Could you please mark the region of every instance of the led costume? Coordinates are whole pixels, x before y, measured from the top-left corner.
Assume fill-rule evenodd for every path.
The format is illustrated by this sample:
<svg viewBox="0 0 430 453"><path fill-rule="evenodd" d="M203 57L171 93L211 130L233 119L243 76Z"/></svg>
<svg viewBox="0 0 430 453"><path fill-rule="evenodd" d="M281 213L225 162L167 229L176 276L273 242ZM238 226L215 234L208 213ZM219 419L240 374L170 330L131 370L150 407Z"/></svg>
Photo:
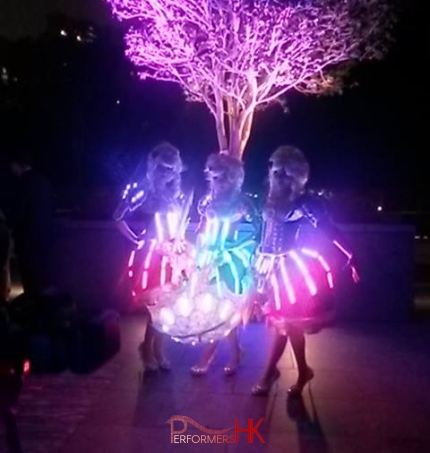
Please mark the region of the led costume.
<svg viewBox="0 0 430 453"><path fill-rule="evenodd" d="M211 191L199 203L198 210L201 217L197 232L197 268L213 267L213 279L218 286L225 285L229 292L236 295L241 295L249 284L249 274L250 260L256 245L255 241L258 228L256 211L249 198L240 192L244 177L242 163L226 155L220 154L214 154L209 157L206 168L207 177L211 185ZM252 231L239 240L238 235L239 225L244 222L251 223ZM223 295L222 291L218 290L218 294Z"/></svg>
<svg viewBox="0 0 430 453"><path fill-rule="evenodd" d="M176 275L175 270L180 268L178 261L187 262L180 258L185 248L184 242L180 245L184 238L185 229L184 206L185 198L181 191L180 185L181 181L182 163L178 150L170 145L162 144L157 147L149 154L147 162L142 163L135 172L135 177L126 187L114 215L115 220L119 222L121 230L136 246L131 252L128 262L128 274L132 287L132 294L134 302L138 305L151 303L153 290L169 283L174 282L178 283L183 276L183 269ZM133 227L133 223L143 225L143 229L137 231ZM146 174L142 169L145 163L147 166Z"/></svg>
<svg viewBox="0 0 430 453"><path fill-rule="evenodd" d="M356 279L356 270L352 264L353 256L344 243L340 234L332 224L324 207L322 200L305 194L303 189L307 181L309 168L300 151L292 147L281 147L271 156L269 177L270 191L263 210L263 226L261 243L255 262L256 284L262 303L262 309L268 323L283 335L287 333L288 325L298 323L303 324L323 321L333 314L333 307L331 293L335 283L337 273L340 268L350 267Z"/></svg>
<svg viewBox="0 0 430 453"><path fill-rule="evenodd" d="M207 343L216 341L227 335L242 322L242 315L248 303L248 294L250 286L250 275L249 270L252 254L255 249L256 227L242 238L238 238L238 229L241 222L256 222L255 211L249 199L240 193L244 178L243 163L224 154L212 154L207 161L206 174L211 186L211 192L199 202L198 207L201 219L197 229L196 248L194 257L195 269L191 274L188 282L176 290L161 290L155 307L150 308L154 318L154 311L160 312L158 317L162 322L161 329L178 341L193 344L199 342Z"/></svg>

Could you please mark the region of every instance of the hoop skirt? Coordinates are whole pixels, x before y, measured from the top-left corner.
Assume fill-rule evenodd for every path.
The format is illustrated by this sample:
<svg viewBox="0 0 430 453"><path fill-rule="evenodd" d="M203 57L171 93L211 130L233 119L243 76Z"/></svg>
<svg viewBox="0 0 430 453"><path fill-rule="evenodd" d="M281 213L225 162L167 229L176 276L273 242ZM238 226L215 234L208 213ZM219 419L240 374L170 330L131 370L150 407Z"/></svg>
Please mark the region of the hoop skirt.
<svg viewBox="0 0 430 453"><path fill-rule="evenodd" d="M254 265L257 290L261 304L261 308L268 324L281 334L286 334L289 325L299 325L312 328L326 323L334 319L335 314L334 291L342 268L345 264L344 256L339 253L334 246L330 249L326 247L321 251L316 248L296 246L282 254L258 253Z"/></svg>

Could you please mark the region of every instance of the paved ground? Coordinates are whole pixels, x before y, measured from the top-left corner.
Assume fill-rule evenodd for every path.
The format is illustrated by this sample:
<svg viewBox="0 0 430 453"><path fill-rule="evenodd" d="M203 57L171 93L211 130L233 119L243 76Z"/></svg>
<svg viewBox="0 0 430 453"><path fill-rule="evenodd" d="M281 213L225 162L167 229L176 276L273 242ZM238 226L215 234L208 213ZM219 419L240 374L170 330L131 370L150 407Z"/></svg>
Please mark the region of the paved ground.
<svg viewBox="0 0 430 453"><path fill-rule="evenodd" d="M430 451L430 322L393 325L353 325L328 329L308 337L309 360L317 374L310 388L306 389L302 401L287 403L286 390L296 379L296 369L289 348L282 359L282 378L268 398L255 398L250 395L250 389L262 370L271 336L262 324L251 324L244 330L242 339L246 352L242 367L236 376L226 379L222 373L222 365L227 357L227 345L223 345L210 373L205 377L196 378L189 375L189 368L198 357L199 349L169 342L169 351L173 364L173 371L142 379L136 348L144 329L140 318L124 317L122 321L123 343L121 353L96 372L87 376L76 376L69 373L55 376L31 376L22 395L18 415L18 425L24 453L94 453L201 452L211 451L218 452L353 453L425 453ZM171 444L170 426L165 422L173 415L187 416L206 427L218 430L233 427L237 418L239 427L245 427L250 417L254 423L264 418L258 430L266 444L255 437L253 444L248 444L247 435L240 432L238 444ZM5 451L3 433L0 429L0 453ZM191 426L185 434L202 434ZM176 430L183 426L177 422Z"/></svg>

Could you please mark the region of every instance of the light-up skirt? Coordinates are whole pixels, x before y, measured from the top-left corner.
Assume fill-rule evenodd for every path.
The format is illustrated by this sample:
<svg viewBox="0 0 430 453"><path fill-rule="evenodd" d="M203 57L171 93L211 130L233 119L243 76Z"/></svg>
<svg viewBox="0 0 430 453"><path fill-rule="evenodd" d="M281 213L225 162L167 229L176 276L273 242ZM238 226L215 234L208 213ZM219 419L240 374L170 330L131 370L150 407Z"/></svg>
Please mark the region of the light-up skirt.
<svg viewBox="0 0 430 453"><path fill-rule="evenodd" d="M269 325L273 326L279 333L284 334L290 324L309 324L326 321L332 318L334 313L333 299L334 273L326 258L316 250L304 248L294 248L286 253L277 255L273 254L259 253L256 259L254 267L257 281L257 290L262 296L262 311Z"/></svg>

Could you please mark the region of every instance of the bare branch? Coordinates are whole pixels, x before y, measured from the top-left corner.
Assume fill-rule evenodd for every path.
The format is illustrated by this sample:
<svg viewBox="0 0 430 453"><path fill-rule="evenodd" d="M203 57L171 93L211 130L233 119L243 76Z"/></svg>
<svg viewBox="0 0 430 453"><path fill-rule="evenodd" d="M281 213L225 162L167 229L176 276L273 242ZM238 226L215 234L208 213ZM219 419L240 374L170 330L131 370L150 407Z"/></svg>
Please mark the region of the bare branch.
<svg viewBox="0 0 430 453"><path fill-rule="evenodd" d="M393 21L389 6L390 0L161 0L106 0L111 4L114 15L129 26L126 36L126 54L137 67L141 77L175 82L181 85L189 100L205 103L216 120L218 129L222 117L226 117L225 105L232 106L230 125L236 124L248 137L255 108L273 103L292 89L309 94L318 94L335 91L342 78L342 72L332 70L349 62L381 58L385 52Z"/></svg>

